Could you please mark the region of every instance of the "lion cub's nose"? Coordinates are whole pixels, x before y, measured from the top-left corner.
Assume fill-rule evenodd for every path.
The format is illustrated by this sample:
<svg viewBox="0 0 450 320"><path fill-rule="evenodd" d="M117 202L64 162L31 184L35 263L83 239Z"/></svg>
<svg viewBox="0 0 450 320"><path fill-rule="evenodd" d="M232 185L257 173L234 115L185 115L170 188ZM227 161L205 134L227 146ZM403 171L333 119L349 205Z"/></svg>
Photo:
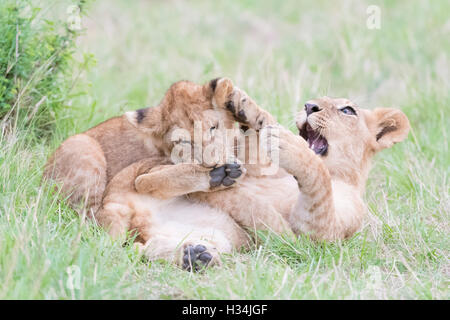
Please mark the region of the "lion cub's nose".
<svg viewBox="0 0 450 320"><path fill-rule="evenodd" d="M318 105L310 103L306 103L305 106L305 110L307 114L308 117L311 113L317 112L321 110Z"/></svg>

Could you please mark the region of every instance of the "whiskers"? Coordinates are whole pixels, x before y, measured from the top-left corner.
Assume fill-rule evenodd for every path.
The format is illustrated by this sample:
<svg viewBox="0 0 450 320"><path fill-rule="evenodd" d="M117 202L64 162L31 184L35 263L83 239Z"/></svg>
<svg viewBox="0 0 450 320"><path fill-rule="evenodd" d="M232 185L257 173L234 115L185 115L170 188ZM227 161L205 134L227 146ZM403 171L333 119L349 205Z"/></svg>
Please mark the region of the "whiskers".
<svg viewBox="0 0 450 320"><path fill-rule="evenodd" d="M329 124L328 126L329 121L328 117L324 116L316 116L308 119L308 122L313 129L318 132L322 136L326 134L328 130Z"/></svg>

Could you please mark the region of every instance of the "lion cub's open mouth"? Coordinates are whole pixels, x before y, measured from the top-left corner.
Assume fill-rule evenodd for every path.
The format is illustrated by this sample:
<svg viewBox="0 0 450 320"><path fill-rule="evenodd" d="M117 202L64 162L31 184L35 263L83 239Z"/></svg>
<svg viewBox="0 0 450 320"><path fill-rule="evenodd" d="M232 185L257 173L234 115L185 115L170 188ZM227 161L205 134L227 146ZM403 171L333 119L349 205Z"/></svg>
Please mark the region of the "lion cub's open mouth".
<svg viewBox="0 0 450 320"><path fill-rule="evenodd" d="M308 123L305 123L301 129L299 131L300 136L301 136L308 142L309 146L316 154L321 155L325 155L328 149L328 143L325 137L321 136L319 132L314 130Z"/></svg>

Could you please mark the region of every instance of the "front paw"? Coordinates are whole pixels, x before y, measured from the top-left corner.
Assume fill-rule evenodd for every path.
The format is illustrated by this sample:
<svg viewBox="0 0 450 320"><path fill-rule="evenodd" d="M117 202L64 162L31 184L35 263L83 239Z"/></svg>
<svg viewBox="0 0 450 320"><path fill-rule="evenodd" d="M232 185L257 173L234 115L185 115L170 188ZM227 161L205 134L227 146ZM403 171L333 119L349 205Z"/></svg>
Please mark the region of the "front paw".
<svg viewBox="0 0 450 320"><path fill-rule="evenodd" d="M229 100L234 88L233 82L227 78L217 78L210 81L209 85L212 92L212 103L215 108L224 108Z"/></svg>
<svg viewBox="0 0 450 320"><path fill-rule="evenodd" d="M245 173L245 169L238 163L230 163L217 167L210 171L209 176L210 174L210 187L215 190L218 188L229 187L235 184L238 179L242 178Z"/></svg>
<svg viewBox="0 0 450 320"><path fill-rule="evenodd" d="M230 111L233 115L236 121L240 122L242 125L242 127L249 127L257 131L269 125L277 123L270 113L260 108L247 94L247 93L235 86L229 97L229 98L225 105L226 109Z"/></svg>
<svg viewBox="0 0 450 320"><path fill-rule="evenodd" d="M300 159L305 153L311 151L308 147L307 143L301 137L297 136L290 131L278 125L276 126L269 126L263 129L260 135L260 145L270 159L272 163L292 173L298 164Z"/></svg>

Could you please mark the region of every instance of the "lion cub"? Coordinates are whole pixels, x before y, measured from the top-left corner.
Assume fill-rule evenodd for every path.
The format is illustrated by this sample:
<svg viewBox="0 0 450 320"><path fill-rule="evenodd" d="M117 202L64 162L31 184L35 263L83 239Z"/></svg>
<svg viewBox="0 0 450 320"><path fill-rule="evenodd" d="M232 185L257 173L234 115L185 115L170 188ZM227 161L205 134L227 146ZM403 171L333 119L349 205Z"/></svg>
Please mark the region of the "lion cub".
<svg viewBox="0 0 450 320"><path fill-rule="evenodd" d="M201 192L210 193L213 185L215 191L228 187L244 177L245 169L237 163L229 163L213 168L199 166L193 163L184 163L161 165L161 158L147 158L131 165L120 171L108 184L102 206L95 216L98 223L108 231L110 235L117 238L130 232L136 236L135 243L142 251L148 259L163 259L175 262L187 270L197 270L201 267L219 262L219 253L229 253L232 249L247 245L249 238L242 228L235 222L227 212L212 208L206 204L191 201L186 197L186 193ZM217 112L214 110L209 117L204 117L203 130L205 134L221 120L222 116L219 112L215 120L211 115ZM143 188L145 192L139 193Z"/></svg>
<svg viewBox="0 0 450 320"><path fill-rule="evenodd" d="M176 262L186 270L195 270L203 266L217 263L219 253L225 253L248 244L249 236L233 219L228 210L215 209L204 203L189 199L189 195L197 193L211 194L227 188L234 184L239 186L246 172L246 165L228 161L226 148L230 147L224 138L231 133L231 137L241 137L241 131L231 125L221 109L212 109L201 112L201 145L205 150L214 148L221 155L212 166L204 157L200 159L187 158L188 162L175 163L167 159L163 160L159 157L151 157L134 163L120 171L110 182L106 189L102 207L95 215L96 221L114 237L124 236L128 231L136 235L135 243L149 259L160 258ZM259 107L242 91L235 88L229 97L229 101L226 105L230 116L237 119L243 123L258 129L267 124L274 123L273 118L265 111L258 112ZM260 210L258 217L267 217L270 221L257 218L258 228L264 227L262 221L274 227L276 219L282 220L278 213L268 210ZM177 139L174 148L188 144L188 150L197 148L196 141L192 137L190 132L183 132L188 135ZM252 114L257 116L257 120L249 121L245 117ZM234 158L234 138L230 149ZM290 228L285 224L282 229L275 230L281 232ZM194 140L193 146L186 143ZM199 160L200 165L191 160ZM175 128L179 131L184 128Z"/></svg>
<svg viewBox="0 0 450 320"><path fill-rule="evenodd" d="M172 141L173 131L181 128L191 133L194 129L194 122L203 120L203 112L214 109L222 113L221 118L227 127L232 127L235 117L225 110L237 91L230 80L226 78L217 78L204 85L200 85L186 81L177 82L171 86L160 103L156 107L137 110L108 120L82 133L70 137L64 141L48 160L43 175L44 179L56 181L60 186L62 194L68 197L68 201L71 206L79 210L86 208L89 216L95 214L101 204L106 185L120 170L137 161L150 157L154 158L159 157L162 162L169 157L173 148L179 141ZM261 111L262 115L270 116L265 111ZM265 116L260 116L261 125Z"/></svg>

